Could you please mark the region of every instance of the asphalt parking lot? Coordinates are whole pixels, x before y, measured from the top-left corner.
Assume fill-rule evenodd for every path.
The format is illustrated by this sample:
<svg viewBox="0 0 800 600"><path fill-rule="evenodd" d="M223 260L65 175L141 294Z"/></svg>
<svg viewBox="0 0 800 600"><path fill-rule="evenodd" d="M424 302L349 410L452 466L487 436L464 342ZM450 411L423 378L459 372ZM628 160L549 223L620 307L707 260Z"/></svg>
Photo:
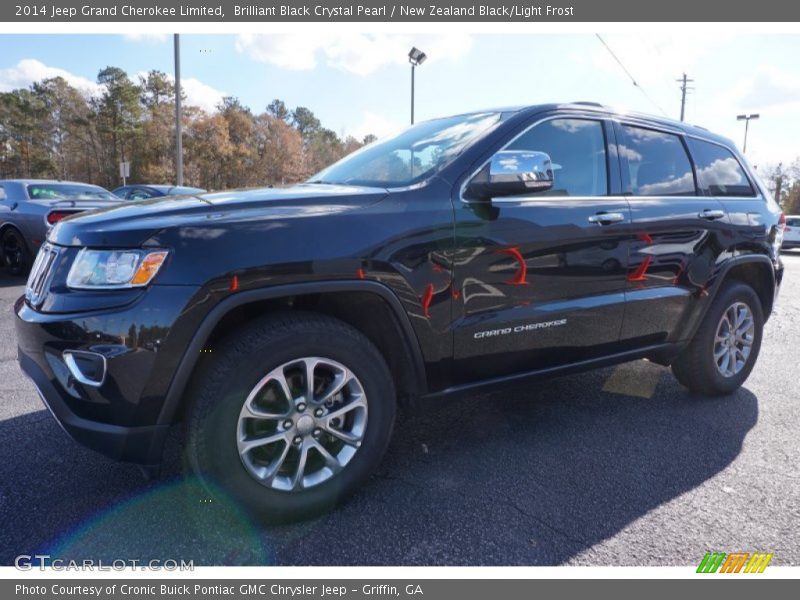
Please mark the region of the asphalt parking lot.
<svg viewBox="0 0 800 600"><path fill-rule="evenodd" d="M535 384L512 391L443 402L401 418L387 456L378 474L346 505L322 518L296 525L257 529L230 504L206 499L191 479L181 478L178 443L172 444L169 463L161 480L146 482L135 466L114 463L72 442L53 420L17 366L11 305L22 292L22 281L0 276L0 564L12 564L18 554L46 553L68 559L190 559L196 564L387 565L697 565L706 551L773 551L773 564L800 565L800 252L783 256L787 270L777 312L767 325L759 362L744 388L734 395L715 399L692 397L672 379L668 370L643 361Z"/></svg>

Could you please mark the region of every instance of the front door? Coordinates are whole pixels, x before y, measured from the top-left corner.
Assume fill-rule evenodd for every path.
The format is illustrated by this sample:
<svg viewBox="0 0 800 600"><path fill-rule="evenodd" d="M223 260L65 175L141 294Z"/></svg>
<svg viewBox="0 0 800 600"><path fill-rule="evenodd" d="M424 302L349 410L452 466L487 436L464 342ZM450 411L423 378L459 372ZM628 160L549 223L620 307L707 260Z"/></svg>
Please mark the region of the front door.
<svg viewBox="0 0 800 600"><path fill-rule="evenodd" d="M621 194L618 165L611 123L601 118L578 116L558 116L543 119L514 139L503 149L545 152L551 157L555 182L550 190L474 203L462 202L456 207L456 252L453 258L455 335L454 339L455 379L461 382L557 366L588 359L613 352L620 335L624 309L629 242L624 233L630 221L629 203Z"/></svg>

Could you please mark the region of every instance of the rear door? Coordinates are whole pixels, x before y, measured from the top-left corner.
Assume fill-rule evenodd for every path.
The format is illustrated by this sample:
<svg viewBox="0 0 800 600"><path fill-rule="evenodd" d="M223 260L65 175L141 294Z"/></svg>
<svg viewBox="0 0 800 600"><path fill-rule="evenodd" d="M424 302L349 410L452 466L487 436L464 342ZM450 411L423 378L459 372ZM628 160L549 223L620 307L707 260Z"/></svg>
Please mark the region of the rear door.
<svg viewBox="0 0 800 600"><path fill-rule="evenodd" d="M619 146L623 186L630 202L632 219L629 228L631 241L626 310L620 339L634 348L670 341L693 294L700 293L709 277L719 254L726 245L723 238L729 225L723 205L715 198L703 195L698 188L696 172L687 149L687 141L681 132L644 123L622 121L615 124Z"/></svg>
<svg viewBox="0 0 800 600"><path fill-rule="evenodd" d="M468 380L557 366L611 353L618 341L623 316L629 248L624 227L630 220L628 201L622 197L611 122L599 116L562 116L544 118L507 143L504 149L546 152L552 158L555 184L551 190L475 203L462 202L456 209L456 254L453 263L455 277L453 295L456 326L453 351L459 380Z"/></svg>
<svg viewBox="0 0 800 600"><path fill-rule="evenodd" d="M709 140L689 137L687 143L696 165L699 189L704 195L717 199L726 211L728 219L737 236L742 238L737 243L752 241L759 245L765 234L764 226L771 222L772 217L764 197L756 189L739 160L726 146Z"/></svg>

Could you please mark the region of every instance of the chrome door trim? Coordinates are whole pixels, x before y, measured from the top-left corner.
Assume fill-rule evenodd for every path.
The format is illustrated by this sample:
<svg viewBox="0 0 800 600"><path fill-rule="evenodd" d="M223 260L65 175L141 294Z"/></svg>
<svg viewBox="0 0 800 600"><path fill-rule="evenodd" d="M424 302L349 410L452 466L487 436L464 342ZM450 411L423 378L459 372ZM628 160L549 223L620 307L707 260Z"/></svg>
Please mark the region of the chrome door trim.
<svg viewBox="0 0 800 600"><path fill-rule="evenodd" d="M498 152L502 151L533 128L540 124L551 120L572 118L580 120L605 121L614 121L621 125L626 123L632 126L641 126L666 133L695 139L717 145L731 152L757 192L761 192L760 186L755 183L749 171L730 148L719 142L702 137L696 134L673 129L665 125L651 124L628 117L603 113L591 116L564 114L549 116L535 121L513 137L466 177L459 188L459 200L463 203L468 205L484 203L486 201L472 201L464 199L464 191L470 180L491 161L492 157ZM758 193L754 196L742 197L724 197L700 195L678 196L643 196L625 195L587 196L538 196L534 197L520 196L492 199L490 203L495 204L530 202L540 199L564 198L574 200L602 199L615 200L650 200L656 198L671 198L677 200L699 200L711 198L717 200L743 199L747 200L764 199L763 193ZM694 158L687 149L687 154L692 162L694 168Z"/></svg>
<svg viewBox="0 0 800 600"><path fill-rule="evenodd" d="M538 195L536 196L517 196L494 199L490 202L493 204L509 204L532 203L541 202L550 200L583 201L605 200L610 201L625 202L630 198L623 195L597 196L568 196ZM476 202L462 201L468 204L473 204Z"/></svg>

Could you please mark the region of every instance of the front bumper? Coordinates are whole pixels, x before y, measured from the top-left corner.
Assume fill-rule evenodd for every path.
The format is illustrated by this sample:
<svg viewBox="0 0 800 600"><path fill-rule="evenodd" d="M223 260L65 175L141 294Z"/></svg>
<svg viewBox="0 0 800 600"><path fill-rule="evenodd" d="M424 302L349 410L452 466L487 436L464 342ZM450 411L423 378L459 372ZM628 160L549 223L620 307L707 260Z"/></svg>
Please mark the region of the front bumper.
<svg viewBox="0 0 800 600"><path fill-rule="evenodd" d="M114 459L149 465L159 464L165 438L169 429L168 425L129 427L104 423L83 418L75 414L68 406L51 380L33 359L18 348L18 359L23 372L29 377L36 387L42 401L65 432L80 444Z"/></svg>
<svg viewBox="0 0 800 600"><path fill-rule="evenodd" d="M123 307L66 314L37 312L21 298L15 304L15 324L18 346L18 360L23 371L33 382L47 407L65 431L79 443L115 459L150 465L158 464L170 422L162 422L164 399L195 326L187 321L193 311L186 308L197 289L189 286L153 286L134 302ZM101 385L85 385L72 375L65 359L65 352L86 352L103 355L107 367Z"/></svg>

